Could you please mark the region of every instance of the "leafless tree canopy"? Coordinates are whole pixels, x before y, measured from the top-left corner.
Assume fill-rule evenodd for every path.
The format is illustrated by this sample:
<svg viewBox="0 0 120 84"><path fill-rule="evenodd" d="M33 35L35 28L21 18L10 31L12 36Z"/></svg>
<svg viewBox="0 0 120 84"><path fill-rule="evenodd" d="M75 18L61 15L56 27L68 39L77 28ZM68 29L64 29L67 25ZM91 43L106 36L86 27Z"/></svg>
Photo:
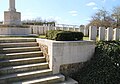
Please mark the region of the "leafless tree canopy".
<svg viewBox="0 0 120 84"><path fill-rule="evenodd" d="M120 6L116 6L118 7L114 7L112 11L112 13L111 13L103 8L104 9L100 9L90 18L92 18L89 24L88 25L100 27L100 26L103 27L101 26L108 27L119 27L120 25Z"/></svg>

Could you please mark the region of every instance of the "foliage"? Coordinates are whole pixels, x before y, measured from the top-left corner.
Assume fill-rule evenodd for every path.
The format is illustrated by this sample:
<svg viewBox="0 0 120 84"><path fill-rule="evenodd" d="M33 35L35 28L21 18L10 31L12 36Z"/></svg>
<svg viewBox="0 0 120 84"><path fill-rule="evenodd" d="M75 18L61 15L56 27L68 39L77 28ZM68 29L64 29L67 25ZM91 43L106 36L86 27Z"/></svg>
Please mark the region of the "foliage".
<svg viewBox="0 0 120 84"><path fill-rule="evenodd" d="M46 37L46 38L51 40L55 40L58 33L63 31L59 30L49 30L48 32L47 30Z"/></svg>
<svg viewBox="0 0 120 84"><path fill-rule="evenodd" d="M114 27L119 28L120 26L120 6L115 6L117 7L114 7L112 11L108 11L103 8L104 9L99 9L91 18L93 19L91 19L89 24L88 25L88 26L92 25L90 26L104 27L102 26L107 27L112 27L116 28Z"/></svg>
<svg viewBox="0 0 120 84"><path fill-rule="evenodd" d="M35 18L37 19L27 20L22 21L23 25L44 25L44 24L48 26L49 25L55 26L55 22L57 21L52 20L46 21L48 20L43 20L40 18Z"/></svg>
<svg viewBox="0 0 120 84"><path fill-rule="evenodd" d="M89 25L100 27L101 26L107 27L112 26L111 21L112 23L113 19L109 13L108 11L103 8L104 9L100 9L92 16L92 20L91 20Z"/></svg>
<svg viewBox="0 0 120 84"><path fill-rule="evenodd" d="M112 18L113 16L116 22L114 23L115 25L120 27L120 6L116 6L118 7L114 7L113 9Z"/></svg>
<svg viewBox="0 0 120 84"><path fill-rule="evenodd" d="M0 25L0 28L9 28L7 27L12 28L17 28L15 27L20 28L29 28L29 26L25 25L18 25L20 26L12 25Z"/></svg>
<svg viewBox="0 0 120 84"><path fill-rule="evenodd" d="M84 35L83 34L82 32L75 32L67 31L55 30L51 30L47 32L46 37L49 39L59 41L75 41L82 40Z"/></svg>
<svg viewBox="0 0 120 84"><path fill-rule="evenodd" d="M78 81L79 81L80 84L120 84L120 42L114 42L116 41L109 42L103 41L105 42L101 41L103 42L99 42L98 41L97 46L95 50L95 54L91 60L87 62L83 68L76 74L78 76L74 78Z"/></svg>

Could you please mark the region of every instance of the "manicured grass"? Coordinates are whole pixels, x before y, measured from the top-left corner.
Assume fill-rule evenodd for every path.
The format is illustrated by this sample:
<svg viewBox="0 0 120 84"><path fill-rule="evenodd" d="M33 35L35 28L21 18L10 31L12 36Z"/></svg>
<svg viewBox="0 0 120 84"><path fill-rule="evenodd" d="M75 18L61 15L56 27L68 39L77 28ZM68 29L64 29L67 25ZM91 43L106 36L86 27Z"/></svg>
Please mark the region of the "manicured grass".
<svg viewBox="0 0 120 84"><path fill-rule="evenodd" d="M45 39L47 37L44 35L40 35L39 38Z"/></svg>
<svg viewBox="0 0 120 84"><path fill-rule="evenodd" d="M83 40L89 40L89 37L83 37Z"/></svg>
<svg viewBox="0 0 120 84"><path fill-rule="evenodd" d="M40 38L45 39L47 37L44 35L40 35L38 36L0 36L0 38ZM89 40L89 37L83 37L83 40Z"/></svg>

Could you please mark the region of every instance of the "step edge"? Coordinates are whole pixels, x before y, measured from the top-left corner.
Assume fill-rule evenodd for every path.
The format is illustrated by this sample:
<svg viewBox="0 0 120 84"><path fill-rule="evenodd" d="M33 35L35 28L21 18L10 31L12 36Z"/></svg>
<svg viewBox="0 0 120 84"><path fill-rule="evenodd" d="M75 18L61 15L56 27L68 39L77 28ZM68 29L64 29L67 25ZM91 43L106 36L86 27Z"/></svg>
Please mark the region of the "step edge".
<svg viewBox="0 0 120 84"><path fill-rule="evenodd" d="M30 57L32 58L28 58L18 59L8 60L0 61L0 63L13 62L18 62L23 61L34 60L41 59L45 59L45 57Z"/></svg>
<svg viewBox="0 0 120 84"><path fill-rule="evenodd" d="M43 69L45 70L36 70L22 73L11 74L6 76L0 77L0 80L4 80L10 78L20 77L33 75L37 74L48 73L52 73L52 70L48 69Z"/></svg>
<svg viewBox="0 0 120 84"><path fill-rule="evenodd" d="M19 82L15 83L12 84L29 84L42 82L52 80L58 79L62 78L65 79L65 76L61 75L51 75L52 76L47 76L43 78L38 79L38 78L33 80L27 81L22 82L24 83ZM56 77L54 79L50 77L54 77L54 76ZM58 77L55 76L60 76ZM43 80L44 79L46 80Z"/></svg>
<svg viewBox="0 0 120 84"><path fill-rule="evenodd" d="M16 53L4 54L0 54L0 56L6 56L17 55L21 55L30 54L43 53L43 51L36 51L32 52L24 52Z"/></svg>
<svg viewBox="0 0 120 84"><path fill-rule="evenodd" d="M35 49L39 48L40 50L40 47L38 46L34 47L34 46L30 47L20 47L8 48L4 48L0 49L1 50L6 51L11 50L15 50L16 49L18 50L21 49L19 50L24 49L34 49L35 47Z"/></svg>
<svg viewBox="0 0 120 84"><path fill-rule="evenodd" d="M47 62L43 62L43 63L31 64L24 65L18 66L14 66L2 68L1 67L0 71L5 70L14 69L18 69L31 67L35 67L39 66L48 65L48 63ZM27 67L27 65L28 65L28 66Z"/></svg>

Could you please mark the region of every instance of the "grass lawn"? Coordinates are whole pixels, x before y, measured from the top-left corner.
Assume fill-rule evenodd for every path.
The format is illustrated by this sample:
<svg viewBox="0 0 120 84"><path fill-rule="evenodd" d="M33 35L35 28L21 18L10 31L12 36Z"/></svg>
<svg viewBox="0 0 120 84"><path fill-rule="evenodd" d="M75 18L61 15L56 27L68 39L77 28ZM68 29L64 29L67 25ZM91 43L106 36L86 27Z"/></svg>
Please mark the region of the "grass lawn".
<svg viewBox="0 0 120 84"><path fill-rule="evenodd" d="M39 38L45 39L47 37L44 35L40 35Z"/></svg>
<svg viewBox="0 0 120 84"><path fill-rule="evenodd" d="M89 40L89 37L83 37L83 40Z"/></svg>
<svg viewBox="0 0 120 84"><path fill-rule="evenodd" d="M0 36L0 38L40 38L45 39L46 38L45 35L41 35L39 36ZM89 40L89 37L83 37L83 40Z"/></svg>

